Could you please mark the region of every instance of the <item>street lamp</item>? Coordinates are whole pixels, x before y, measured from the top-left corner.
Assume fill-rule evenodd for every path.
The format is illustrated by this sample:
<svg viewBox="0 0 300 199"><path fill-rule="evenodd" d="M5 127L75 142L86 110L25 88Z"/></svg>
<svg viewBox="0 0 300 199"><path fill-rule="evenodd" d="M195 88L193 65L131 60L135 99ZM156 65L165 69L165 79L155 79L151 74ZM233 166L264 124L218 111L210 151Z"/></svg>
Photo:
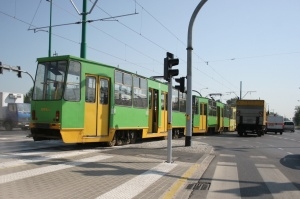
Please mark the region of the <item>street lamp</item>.
<svg viewBox="0 0 300 199"><path fill-rule="evenodd" d="M200 89L199 93L200 91L200 94L202 90L207 89L209 88L208 87Z"/></svg>
<svg viewBox="0 0 300 199"><path fill-rule="evenodd" d="M208 89L208 87L200 89L200 91L195 90L191 90L193 91L197 93L198 93L199 96L202 97L201 90Z"/></svg>

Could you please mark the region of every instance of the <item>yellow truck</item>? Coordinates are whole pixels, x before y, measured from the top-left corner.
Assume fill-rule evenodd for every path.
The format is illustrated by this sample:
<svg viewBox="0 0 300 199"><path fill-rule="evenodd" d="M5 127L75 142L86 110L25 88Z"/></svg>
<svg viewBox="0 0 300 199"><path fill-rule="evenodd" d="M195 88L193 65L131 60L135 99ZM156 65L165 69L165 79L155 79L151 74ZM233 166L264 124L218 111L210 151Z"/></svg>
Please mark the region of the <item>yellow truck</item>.
<svg viewBox="0 0 300 199"><path fill-rule="evenodd" d="M257 134L259 137L265 133L266 129L266 122L267 118L266 114L265 101L263 100L237 100L236 105L236 118L237 132L239 136L245 136L248 134Z"/></svg>

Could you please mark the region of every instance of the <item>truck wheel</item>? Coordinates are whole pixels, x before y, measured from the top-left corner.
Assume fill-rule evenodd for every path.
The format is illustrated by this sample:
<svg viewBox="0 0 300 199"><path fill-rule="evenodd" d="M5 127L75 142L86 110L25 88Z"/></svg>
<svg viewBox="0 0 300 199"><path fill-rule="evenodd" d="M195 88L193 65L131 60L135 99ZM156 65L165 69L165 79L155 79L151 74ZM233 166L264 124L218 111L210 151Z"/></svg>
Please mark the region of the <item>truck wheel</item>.
<svg viewBox="0 0 300 199"><path fill-rule="evenodd" d="M32 136L33 140L36 141L41 141L43 139L41 138L36 136Z"/></svg>
<svg viewBox="0 0 300 199"><path fill-rule="evenodd" d="M280 132L280 134L281 136L283 132Z"/></svg>
<svg viewBox="0 0 300 199"><path fill-rule="evenodd" d="M261 137L261 132L257 132L258 137Z"/></svg>
<svg viewBox="0 0 300 199"><path fill-rule="evenodd" d="M4 126L5 130L10 131L12 130L12 126L9 122L5 122Z"/></svg>
<svg viewBox="0 0 300 199"><path fill-rule="evenodd" d="M243 136L243 133L239 131L238 130L238 134L240 137Z"/></svg>

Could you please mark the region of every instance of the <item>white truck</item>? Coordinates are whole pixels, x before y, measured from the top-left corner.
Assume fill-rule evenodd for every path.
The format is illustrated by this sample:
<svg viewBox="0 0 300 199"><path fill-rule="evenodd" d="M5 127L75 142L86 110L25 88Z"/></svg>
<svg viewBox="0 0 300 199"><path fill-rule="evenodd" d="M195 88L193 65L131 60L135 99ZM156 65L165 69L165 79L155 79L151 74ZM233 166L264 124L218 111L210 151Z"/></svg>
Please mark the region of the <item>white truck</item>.
<svg viewBox="0 0 300 199"><path fill-rule="evenodd" d="M236 105L236 123L238 135L241 136L246 135L251 133L256 134L260 137L262 135L264 135L266 126L266 114L265 101L263 100L237 100Z"/></svg>
<svg viewBox="0 0 300 199"><path fill-rule="evenodd" d="M280 133L282 136L282 134L284 130L284 117L277 114L271 114L267 116L267 124L266 133L269 132L274 132L275 134Z"/></svg>
<svg viewBox="0 0 300 199"><path fill-rule="evenodd" d="M31 115L30 110L31 112L31 108L30 103L24 103L24 95L19 93L1 92L0 93L0 126L3 126L6 130L10 131L14 128L20 128L23 130L29 129L29 124Z"/></svg>

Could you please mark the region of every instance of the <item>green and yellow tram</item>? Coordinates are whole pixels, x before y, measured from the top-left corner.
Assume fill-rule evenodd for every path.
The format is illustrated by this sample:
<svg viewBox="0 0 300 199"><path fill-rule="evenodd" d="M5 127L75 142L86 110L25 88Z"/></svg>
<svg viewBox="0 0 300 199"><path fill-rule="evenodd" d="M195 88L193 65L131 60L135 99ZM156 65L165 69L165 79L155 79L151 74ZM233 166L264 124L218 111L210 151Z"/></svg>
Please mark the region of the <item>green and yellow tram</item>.
<svg viewBox="0 0 300 199"><path fill-rule="evenodd" d="M32 136L35 141L49 139L60 139L67 143L107 142L111 147L116 144L132 143L141 138L163 137L167 137L167 93L168 89L166 84L152 79L147 78L110 66L92 61L72 56L67 55L54 57L38 58L38 62L32 99L32 117L30 127ZM174 111L173 118L173 135L184 134L185 122L185 95L173 92L174 98L173 105Z"/></svg>

